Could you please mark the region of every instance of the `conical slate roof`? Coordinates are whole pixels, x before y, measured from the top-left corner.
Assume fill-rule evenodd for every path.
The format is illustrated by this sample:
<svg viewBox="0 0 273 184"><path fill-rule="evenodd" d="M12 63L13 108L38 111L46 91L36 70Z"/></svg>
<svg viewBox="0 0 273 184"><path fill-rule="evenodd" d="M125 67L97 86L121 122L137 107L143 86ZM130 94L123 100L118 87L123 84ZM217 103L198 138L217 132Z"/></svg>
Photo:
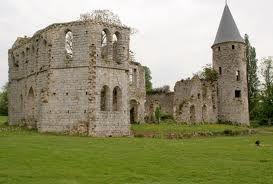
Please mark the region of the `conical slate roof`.
<svg viewBox="0 0 273 184"><path fill-rule="evenodd" d="M244 41L240 34L240 33L234 20L228 5L226 5L224 9L224 10L219 27L217 33L215 40L213 45L226 42L232 41L243 42L244 44Z"/></svg>

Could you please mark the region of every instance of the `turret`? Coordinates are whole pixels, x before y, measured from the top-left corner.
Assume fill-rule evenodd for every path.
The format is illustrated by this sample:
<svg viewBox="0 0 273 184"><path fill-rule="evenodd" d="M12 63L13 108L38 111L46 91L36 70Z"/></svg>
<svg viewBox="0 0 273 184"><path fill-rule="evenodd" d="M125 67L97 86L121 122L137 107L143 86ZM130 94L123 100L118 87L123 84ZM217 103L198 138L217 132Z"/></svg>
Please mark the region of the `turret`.
<svg viewBox="0 0 273 184"><path fill-rule="evenodd" d="M248 93L247 72L246 47L243 38L242 38L235 22L228 6L226 5L223 13L216 37L214 43L212 47L213 51L213 68L219 73L217 95L218 93L218 117L219 121L226 122L231 122L240 124L249 125Z"/></svg>

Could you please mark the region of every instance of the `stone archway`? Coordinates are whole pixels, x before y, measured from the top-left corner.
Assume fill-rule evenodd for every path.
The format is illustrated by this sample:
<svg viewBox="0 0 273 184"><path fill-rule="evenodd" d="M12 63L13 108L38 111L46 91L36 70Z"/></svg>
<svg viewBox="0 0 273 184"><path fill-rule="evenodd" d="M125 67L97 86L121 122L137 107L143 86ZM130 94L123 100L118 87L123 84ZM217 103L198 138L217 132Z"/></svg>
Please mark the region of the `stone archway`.
<svg viewBox="0 0 273 184"><path fill-rule="evenodd" d="M130 100L130 123L132 124L138 122L138 102L135 100Z"/></svg>

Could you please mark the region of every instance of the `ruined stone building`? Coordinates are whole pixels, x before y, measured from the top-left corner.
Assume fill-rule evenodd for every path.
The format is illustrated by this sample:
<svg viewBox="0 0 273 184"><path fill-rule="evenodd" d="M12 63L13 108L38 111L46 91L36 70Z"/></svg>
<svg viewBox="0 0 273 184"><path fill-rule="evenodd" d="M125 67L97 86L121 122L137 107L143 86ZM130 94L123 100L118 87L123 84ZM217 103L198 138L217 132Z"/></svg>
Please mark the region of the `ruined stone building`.
<svg viewBox="0 0 273 184"><path fill-rule="evenodd" d="M9 51L9 84L8 88L9 108L9 125L25 124L32 127L37 127L40 132L84 133L89 135L98 136L125 136L130 134L130 122L144 122L145 84L144 69L139 63L133 62L130 58L130 28L123 25L118 25L102 21L86 20L57 24L53 24L37 32L31 37L26 37L18 38Z"/></svg>
<svg viewBox="0 0 273 184"><path fill-rule="evenodd" d="M240 34L229 8L226 4L215 40L212 46L213 58L213 68L218 74L218 79L215 81L204 80L196 76L191 79L178 81L175 85L173 94L149 95L147 96L146 111L146 116L151 116L151 113L154 113L152 106L160 106L163 112L172 115L175 120L179 122L185 122L189 123L196 122L208 122L213 123L222 121L223 122L230 122L247 125L249 124L248 94L247 71L246 46L243 39Z"/></svg>
<svg viewBox="0 0 273 184"><path fill-rule="evenodd" d="M22 37L17 39L9 51L9 83L8 88L9 110L9 125L25 124L30 127L35 127L41 132L83 133L94 136L125 136L130 134L130 123L137 122L144 122L145 116L149 121L154 114L155 107L160 107L163 112L172 116L177 122L232 122L249 125L246 47L229 9L226 4L215 41L212 46L213 56L213 67L218 73L218 78L215 82L194 77L191 79L178 81L175 85L174 92L164 94L148 95L146 101L144 68L138 63L134 62L130 56L130 28L124 25L90 19L65 23L53 24L37 32L31 37Z"/></svg>

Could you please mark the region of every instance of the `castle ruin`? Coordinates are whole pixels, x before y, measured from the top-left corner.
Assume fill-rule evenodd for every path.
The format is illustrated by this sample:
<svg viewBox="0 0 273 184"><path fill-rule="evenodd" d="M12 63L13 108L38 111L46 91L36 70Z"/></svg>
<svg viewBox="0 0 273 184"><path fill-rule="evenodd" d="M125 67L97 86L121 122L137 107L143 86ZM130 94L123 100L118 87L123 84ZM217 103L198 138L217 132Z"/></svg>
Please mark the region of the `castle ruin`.
<svg viewBox="0 0 273 184"><path fill-rule="evenodd" d="M216 37L213 46L212 44L213 58L213 68L218 74L217 80L204 80L195 75L192 79L182 80L175 83L174 92L163 94L147 95L146 112L147 116L152 117L154 112L153 106L159 106L163 112L173 117L177 122L194 123L200 123L204 122L208 123L229 122L244 125L249 125L248 93L247 72L246 46L242 38L235 22L228 6L226 5L222 16Z"/></svg>
<svg viewBox="0 0 273 184"><path fill-rule="evenodd" d="M35 127L41 132L54 132L87 134L93 136L126 136L130 135L130 122L144 122L145 85L144 70L140 64L131 60L129 44L131 31L129 27L101 21L93 20L85 20L51 25L37 32L30 38L26 37L18 38L12 47L9 51L9 85L8 89L9 107L9 125L25 124L30 127Z"/></svg>
<svg viewBox="0 0 273 184"><path fill-rule="evenodd" d="M79 133L94 136L130 136L130 123L137 122L144 122L145 117L152 117L156 106L160 106L162 111L173 116L176 121L189 123L202 122L216 123L220 121L227 122L232 122L245 125L249 125L246 46L241 36L229 9L226 4L215 41L212 46L213 56L213 69L218 72L218 80L210 81L195 77L191 79L178 81L175 85L174 92L165 94L148 95L146 100L144 67L131 59L129 46L131 29L126 26L102 21L86 20L57 24L53 24L37 32L31 37L18 38L9 51L9 83L8 88L9 110L9 125L24 124L28 126L37 128L40 132Z"/></svg>

